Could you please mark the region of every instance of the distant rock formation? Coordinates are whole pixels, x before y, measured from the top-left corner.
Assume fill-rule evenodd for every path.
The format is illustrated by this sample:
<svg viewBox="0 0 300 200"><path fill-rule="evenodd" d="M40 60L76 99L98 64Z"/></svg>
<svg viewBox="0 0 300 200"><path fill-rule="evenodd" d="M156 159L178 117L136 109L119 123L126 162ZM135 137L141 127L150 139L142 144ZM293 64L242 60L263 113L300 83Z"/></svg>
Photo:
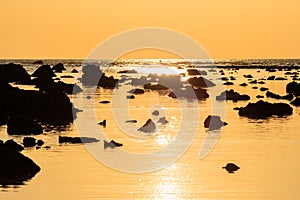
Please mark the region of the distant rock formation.
<svg viewBox="0 0 300 200"><path fill-rule="evenodd" d="M79 143L91 143L98 142L99 140L95 138L89 137L73 137L63 136L59 136L59 143L70 143L74 144Z"/></svg>

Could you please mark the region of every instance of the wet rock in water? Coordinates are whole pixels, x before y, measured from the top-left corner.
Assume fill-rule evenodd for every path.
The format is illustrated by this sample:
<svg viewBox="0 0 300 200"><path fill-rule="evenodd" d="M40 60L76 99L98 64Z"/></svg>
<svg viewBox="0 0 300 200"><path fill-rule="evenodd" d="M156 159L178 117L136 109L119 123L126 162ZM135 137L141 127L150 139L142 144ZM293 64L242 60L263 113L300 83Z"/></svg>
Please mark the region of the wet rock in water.
<svg viewBox="0 0 300 200"><path fill-rule="evenodd" d="M276 77L274 76L270 76L266 79L269 80L275 80Z"/></svg>
<svg viewBox="0 0 300 200"><path fill-rule="evenodd" d="M184 98L191 99L206 100L209 96L206 90L201 88L195 88L189 87L182 90L183 89L178 89L170 93L169 94L168 96L172 98Z"/></svg>
<svg viewBox="0 0 300 200"><path fill-rule="evenodd" d="M0 113L0 126L6 124L7 124L8 119L6 114L1 112Z"/></svg>
<svg viewBox="0 0 300 200"><path fill-rule="evenodd" d="M264 96L262 95L257 95L256 98L264 98Z"/></svg>
<svg viewBox="0 0 300 200"><path fill-rule="evenodd" d="M116 79L112 76L108 77L104 74L106 73L103 73L99 81L98 86L102 87L103 88L109 89L113 89L118 86L118 83L119 79Z"/></svg>
<svg viewBox="0 0 300 200"><path fill-rule="evenodd" d="M244 87L248 85L247 83L243 83L239 85L242 86Z"/></svg>
<svg viewBox="0 0 300 200"><path fill-rule="evenodd" d="M30 84L31 80L31 77L23 67L22 65L10 63L8 64L0 64L0 82L5 83L11 82L15 82L21 84Z"/></svg>
<svg viewBox="0 0 300 200"><path fill-rule="evenodd" d="M133 95L129 95L125 97L128 99L135 99L135 96Z"/></svg>
<svg viewBox="0 0 300 200"><path fill-rule="evenodd" d="M154 132L156 130L156 126L154 122L150 119L148 119L144 125L137 130L140 131L147 133Z"/></svg>
<svg viewBox="0 0 300 200"><path fill-rule="evenodd" d="M226 163L228 164L224 167L221 168L228 170L226 171L229 173L233 173L238 170L240 169L240 167L233 163Z"/></svg>
<svg viewBox="0 0 300 200"><path fill-rule="evenodd" d="M205 119L204 124L204 128L209 128L207 129L211 131L214 130L218 130L223 126L227 125L229 124L220 120L222 119L218 116L214 116L210 115Z"/></svg>
<svg viewBox="0 0 300 200"><path fill-rule="evenodd" d="M293 109L290 105L283 103L269 103L261 100L255 103L250 103L245 107L240 108L238 113L240 116L244 116L249 118L258 119L262 119L274 116L283 117L288 115L292 115L293 111Z"/></svg>
<svg viewBox="0 0 300 200"><path fill-rule="evenodd" d="M21 145L17 143L12 139L11 140L7 140L2 146L2 149L0 150L11 152L20 152L24 150L24 147Z"/></svg>
<svg viewBox="0 0 300 200"><path fill-rule="evenodd" d="M43 65L44 64L42 60L38 60L36 61L35 61L31 64L36 64Z"/></svg>
<svg viewBox="0 0 300 200"><path fill-rule="evenodd" d="M106 120L104 119L103 121L98 123L98 124L104 126L102 127L106 127Z"/></svg>
<svg viewBox="0 0 300 200"><path fill-rule="evenodd" d="M258 84L265 84L265 82L263 81L259 81Z"/></svg>
<svg viewBox="0 0 300 200"><path fill-rule="evenodd" d="M223 92L218 96L217 95L216 100L231 100L237 102L235 101L244 100L250 100L250 96L246 95L247 94L242 95L237 92L235 92L232 88L231 90L227 90Z"/></svg>
<svg viewBox="0 0 300 200"><path fill-rule="evenodd" d="M9 117L7 125L7 133L10 135L29 135L31 134L36 135L41 134L43 133L43 129L41 125L34 121L26 117L18 115Z"/></svg>
<svg viewBox="0 0 300 200"><path fill-rule="evenodd" d="M71 73L78 73L78 70L74 69L72 69Z"/></svg>
<svg viewBox="0 0 300 200"><path fill-rule="evenodd" d="M7 185L19 185L23 184L23 182L28 180L35 176L40 170L40 167L37 165L30 159L17 151L8 151L5 149L0 149L0 185L6 186Z"/></svg>
<svg viewBox="0 0 300 200"><path fill-rule="evenodd" d="M97 138L87 137L73 137L63 136L59 136L59 143L70 143L74 144L79 143L94 143L99 141L101 140L95 139Z"/></svg>
<svg viewBox="0 0 300 200"><path fill-rule="evenodd" d="M127 120L124 122L129 123L137 123L137 120Z"/></svg>
<svg viewBox="0 0 300 200"><path fill-rule="evenodd" d="M112 140L109 142L108 143L105 139L104 142L104 149L109 148L115 149L114 148L123 146L123 144L117 142L113 140Z"/></svg>
<svg viewBox="0 0 300 200"><path fill-rule="evenodd" d="M34 147L36 144L36 139L32 137L24 137L23 139L23 143L24 147Z"/></svg>
<svg viewBox="0 0 300 200"><path fill-rule="evenodd" d="M133 94L143 94L146 92L142 89L136 88L138 89L132 89L129 91L128 92L128 93Z"/></svg>
<svg viewBox="0 0 300 200"><path fill-rule="evenodd" d="M34 77L44 79L53 79L51 78L56 76L55 74L50 67L50 65L44 65L40 66L38 69L37 68L31 76Z"/></svg>
<svg viewBox="0 0 300 200"><path fill-rule="evenodd" d="M295 99L290 103L295 106L300 106L300 98L297 98Z"/></svg>
<svg viewBox="0 0 300 200"><path fill-rule="evenodd" d="M61 81L59 81L56 83L56 87L59 88L57 89L64 93L69 94L76 94L82 92L82 89L76 84L68 84Z"/></svg>
<svg viewBox="0 0 300 200"><path fill-rule="evenodd" d="M63 78L68 79L66 78L70 79L68 78L74 78L74 76L68 75L63 75L59 78Z"/></svg>
<svg viewBox="0 0 300 200"><path fill-rule="evenodd" d="M286 92L290 94L294 94L296 96L300 96L300 83L298 83L294 81L289 83L286 85Z"/></svg>
<svg viewBox="0 0 300 200"><path fill-rule="evenodd" d="M262 87L261 86L260 91L265 91L270 90L268 88Z"/></svg>
<svg viewBox="0 0 300 200"><path fill-rule="evenodd" d="M258 83L257 80L253 80L248 83L250 84L257 84Z"/></svg>
<svg viewBox="0 0 300 200"><path fill-rule="evenodd" d="M130 74L134 73L137 73L137 71L135 70L123 70L116 73L132 73Z"/></svg>
<svg viewBox="0 0 300 200"><path fill-rule="evenodd" d="M214 84L213 82L202 77L192 77L194 78L190 78L186 81L192 85L196 87L207 88L207 87L211 87L215 86L215 82Z"/></svg>
<svg viewBox="0 0 300 200"><path fill-rule="evenodd" d="M187 69L187 71L188 75L192 76L193 75L200 75L199 71L196 69Z"/></svg>
<svg viewBox="0 0 300 200"><path fill-rule="evenodd" d="M44 141L42 140L37 140L36 145L40 147L44 145Z"/></svg>
<svg viewBox="0 0 300 200"><path fill-rule="evenodd" d="M282 77L279 77L275 78L275 80L289 80L286 78Z"/></svg>
<svg viewBox="0 0 300 200"><path fill-rule="evenodd" d="M161 119L160 117L157 123L163 124L164 125L168 123L168 119L167 121L165 117L161 117Z"/></svg>
<svg viewBox="0 0 300 200"><path fill-rule="evenodd" d="M251 88L253 89L257 89L259 88L255 86L253 87Z"/></svg>
<svg viewBox="0 0 300 200"><path fill-rule="evenodd" d="M52 67L53 72L54 71L62 71L66 70L66 69L63 64L64 63L59 63L55 65Z"/></svg>
<svg viewBox="0 0 300 200"><path fill-rule="evenodd" d="M157 116L159 115L159 111L156 110L152 112L152 115Z"/></svg>
<svg viewBox="0 0 300 200"><path fill-rule="evenodd" d="M109 101L101 101L98 103L103 104L109 104L111 102Z"/></svg>
<svg viewBox="0 0 300 200"><path fill-rule="evenodd" d="M144 85L144 89L155 90L167 90L168 88L160 84L153 84L149 83Z"/></svg>
<svg viewBox="0 0 300 200"><path fill-rule="evenodd" d="M234 83L232 82L227 82L223 83L223 85L234 85Z"/></svg>
<svg viewBox="0 0 300 200"><path fill-rule="evenodd" d="M284 96L279 95L271 92L269 91L267 91L266 94L266 96L270 98L281 99L290 100L290 101L294 98L292 94L288 94Z"/></svg>
<svg viewBox="0 0 300 200"><path fill-rule="evenodd" d="M254 77L250 74L247 75L242 75L246 78L250 78L249 79Z"/></svg>

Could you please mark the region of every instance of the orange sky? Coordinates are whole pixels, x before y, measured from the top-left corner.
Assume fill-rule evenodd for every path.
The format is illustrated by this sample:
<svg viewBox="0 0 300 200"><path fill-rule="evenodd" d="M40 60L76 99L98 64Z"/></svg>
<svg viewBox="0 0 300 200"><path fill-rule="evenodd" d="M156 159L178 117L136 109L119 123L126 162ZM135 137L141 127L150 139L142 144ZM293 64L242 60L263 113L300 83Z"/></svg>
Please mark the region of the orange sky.
<svg viewBox="0 0 300 200"><path fill-rule="evenodd" d="M194 0L181 1L177 0L84 0L53 0L49 1L33 0L20 1L16 0L2 0L0 4L0 21L1 25L0 40L0 58L84 58L100 43L111 36L127 30L142 27L161 27L176 30L194 39L205 48L212 58L300 58L300 0L294 0ZM144 53L142 57L165 57L169 55L158 51L149 51ZM139 54L131 53L129 57L139 57Z"/></svg>

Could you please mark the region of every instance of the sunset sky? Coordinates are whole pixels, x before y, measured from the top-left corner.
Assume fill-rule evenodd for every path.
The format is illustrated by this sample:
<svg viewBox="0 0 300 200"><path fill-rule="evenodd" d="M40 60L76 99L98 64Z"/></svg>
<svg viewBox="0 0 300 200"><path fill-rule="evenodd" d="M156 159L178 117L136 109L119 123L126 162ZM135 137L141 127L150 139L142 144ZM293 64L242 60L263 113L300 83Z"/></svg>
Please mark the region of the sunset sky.
<svg viewBox="0 0 300 200"><path fill-rule="evenodd" d="M0 40L0 58L86 58L91 51L99 44L111 36L127 30L144 27L159 27L171 29L182 33L192 38L205 48L212 58L300 58L300 0L294 0L205 0L189 0L185 1L173 0L85 0L53 0L49 1L33 0L20 1L16 0L2 0L0 4L1 25ZM130 57L141 57L169 57L160 51L148 51L141 54L130 54Z"/></svg>

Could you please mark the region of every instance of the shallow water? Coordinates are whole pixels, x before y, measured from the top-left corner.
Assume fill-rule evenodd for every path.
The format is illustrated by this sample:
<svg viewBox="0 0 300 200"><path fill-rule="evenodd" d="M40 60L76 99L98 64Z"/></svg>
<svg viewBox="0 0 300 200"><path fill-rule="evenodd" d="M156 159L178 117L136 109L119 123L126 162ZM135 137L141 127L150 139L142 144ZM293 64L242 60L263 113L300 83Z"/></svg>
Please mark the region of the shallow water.
<svg viewBox="0 0 300 200"><path fill-rule="evenodd" d="M108 124L106 128L99 127L107 138L115 140L124 144L122 150L134 153L148 153L155 152L168 146L173 140L181 126L187 125L191 127L198 126L194 140L185 153L177 160L165 168L154 172L137 174L121 172L113 169L99 162L87 149L84 145L58 144L58 135L76 136L81 133L77 132L74 124L62 131L51 131L35 137L44 140L52 149L25 149L23 153L34 160L42 169L33 179L21 186L2 188L0 194L0 199L123 199L252 199L300 199L298 188L300 181L300 175L297 171L300 167L298 155L300 148L299 124L300 114L300 108L293 107L294 111L293 115L283 118L272 118L264 120L256 120L240 117L233 108L247 105L249 101L231 102L226 102L225 115L221 118L229 124L221 129L221 133L209 132L203 128L203 121L212 111L212 107L222 108L223 104L219 101L212 104L211 100L197 102L200 118L195 121L195 115L182 115L186 111L193 113L193 102L184 101L181 105L179 101L154 92L138 95L126 105L130 114L130 118L138 120L138 124L127 124L122 121L116 120L116 115L121 115L124 111L123 105L113 98L121 95L117 91L98 89L95 96L95 105L81 105L87 109L95 107L95 111L98 121L106 119ZM266 93L259 90L252 89L252 86L267 87L274 93L285 94L285 85L292 80L290 76L288 81L267 81L265 85L249 84L246 88L238 85L247 81L243 74L251 74L256 78L265 78L271 75L284 76L285 70L269 74L262 69L241 69L237 71L229 69L224 69L226 77L232 76L236 77L235 86L224 86L224 89L233 89L242 94L247 94L251 96L250 102L257 102L256 95ZM140 126L148 119L153 107L161 104L165 109L166 117L169 122L156 134L146 139L127 136L123 131L134 130ZM207 136L211 138L221 136L207 157L201 159L199 155L203 142ZM118 150L102 149L103 142L99 135L100 143L88 144L89 149L95 149L104 155L115 156ZM233 162L240 166L240 170L232 174L228 174L222 167L229 162ZM22 142L22 137L18 136L12 137L7 135L5 126L0 126L0 139L6 139L13 138L18 141ZM69 73L73 67L79 68L82 61L61 61L67 64L67 72L62 75ZM90 128L89 123L94 123L92 114L89 118L81 118L81 124L86 124L86 130ZM140 62L122 64L123 68L133 65L145 65L146 61ZM80 98L93 94L87 89L80 95L72 98ZM186 137L193 136L193 129L186 129ZM289 101L265 98L270 102L287 102ZM27 64L26 69L31 72L37 67ZM98 104L104 100L114 101L109 104ZM91 128L91 136L97 136L97 132ZM168 62L166 66L178 66L173 62ZM152 162L159 162L159 158L152 157ZM75 81L68 79L62 79L67 82ZM137 160L135 164L144 165ZM118 70L118 66L110 72ZM185 124L181 124L183 117ZM129 164L124 160L124 165ZM50 61L55 63L59 61Z"/></svg>

